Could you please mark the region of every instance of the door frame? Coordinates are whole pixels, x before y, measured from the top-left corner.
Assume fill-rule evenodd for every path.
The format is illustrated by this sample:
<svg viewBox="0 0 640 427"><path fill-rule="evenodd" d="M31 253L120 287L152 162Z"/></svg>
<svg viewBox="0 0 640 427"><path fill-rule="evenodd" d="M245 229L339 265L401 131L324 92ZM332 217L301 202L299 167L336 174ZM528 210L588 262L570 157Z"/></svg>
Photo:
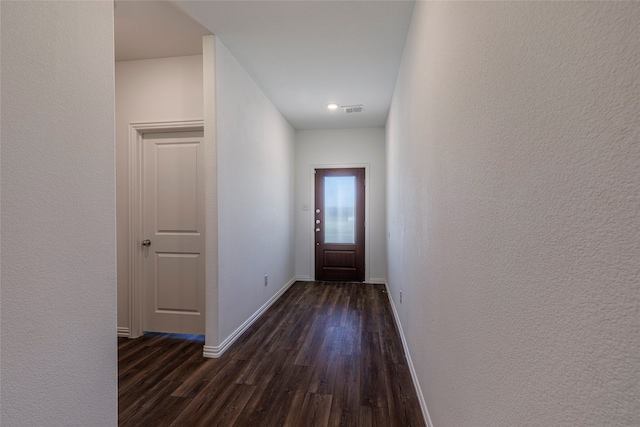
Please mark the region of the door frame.
<svg viewBox="0 0 640 427"><path fill-rule="evenodd" d="M315 212L315 169L332 169L355 168L365 168L365 174L364 183L365 191L365 273L364 282L370 279L370 265L369 261L370 257L369 219L370 196L369 187L370 163L345 163L319 164L315 163L311 164L310 173L311 180L310 190L312 205L311 213ZM309 215L309 232L311 248L310 267L311 265L311 280L316 281L315 272L315 215Z"/></svg>
<svg viewBox="0 0 640 427"><path fill-rule="evenodd" d="M204 131L204 120L189 120L182 121L129 123L129 207L128 211L129 229L129 338L137 338L143 334L143 302L143 260L142 253L139 249L143 238L143 145L145 133L169 132Z"/></svg>

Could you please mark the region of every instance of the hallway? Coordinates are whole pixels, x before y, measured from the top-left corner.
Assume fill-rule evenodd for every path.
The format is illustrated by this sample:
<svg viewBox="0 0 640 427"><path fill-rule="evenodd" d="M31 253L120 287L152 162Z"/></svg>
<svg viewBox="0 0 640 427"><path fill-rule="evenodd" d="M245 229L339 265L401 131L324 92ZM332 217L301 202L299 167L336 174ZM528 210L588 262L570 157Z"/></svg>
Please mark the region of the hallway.
<svg viewBox="0 0 640 427"><path fill-rule="evenodd" d="M0 234L0 421L3 426L111 426L144 420L181 424L213 417L234 423L309 422L406 423L421 409L428 427L640 426L640 64L640 2L265 1L125 2L173 7L208 29L191 54L116 60L116 15L127 10L111 1L1 1ZM201 120L205 129L205 343L171 345L171 337L144 337L137 362L133 342L121 341L121 377L118 385L118 337L138 336L139 271L129 261L148 238L133 236L137 196L131 167L138 125L161 123L168 126ZM358 287L325 295L323 286L299 284L219 360L204 360L201 355L216 356L294 282L314 280L314 167L368 167L365 281L385 284L407 361L381 339L391 330L391 311L361 305ZM389 23L386 7L403 9L400 23ZM385 76L387 90L371 78L376 70ZM372 286L366 301L386 300ZM235 21L240 51L227 31ZM404 385L410 371L417 392ZM246 67L245 59L260 62L266 67ZM376 155L361 156L373 141ZM274 86L266 85L260 75L273 76ZM382 95L378 110L369 95Z"/></svg>

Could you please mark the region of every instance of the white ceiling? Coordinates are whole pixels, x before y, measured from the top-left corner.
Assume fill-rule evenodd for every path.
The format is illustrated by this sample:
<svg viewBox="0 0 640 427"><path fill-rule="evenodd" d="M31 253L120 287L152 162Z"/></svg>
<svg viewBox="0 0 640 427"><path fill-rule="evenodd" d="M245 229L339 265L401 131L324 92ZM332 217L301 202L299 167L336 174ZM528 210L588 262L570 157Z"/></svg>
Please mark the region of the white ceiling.
<svg viewBox="0 0 640 427"><path fill-rule="evenodd" d="M192 55L202 54L202 36L211 32L186 15L169 2L165 1L142 1L116 0L114 12L115 44L115 51L116 61L121 61Z"/></svg>
<svg viewBox="0 0 640 427"><path fill-rule="evenodd" d="M126 60L185 55L201 53L201 35L209 33L216 34L295 129L350 128L384 126L413 9L413 1L398 0L392 1L368 0L334 1L271 1L180 1L170 2L118 0L115 8L116 60ZM365 112L346 114L342 110L328 111L325 105L334 101L342 105L363 104Z"/></svg>

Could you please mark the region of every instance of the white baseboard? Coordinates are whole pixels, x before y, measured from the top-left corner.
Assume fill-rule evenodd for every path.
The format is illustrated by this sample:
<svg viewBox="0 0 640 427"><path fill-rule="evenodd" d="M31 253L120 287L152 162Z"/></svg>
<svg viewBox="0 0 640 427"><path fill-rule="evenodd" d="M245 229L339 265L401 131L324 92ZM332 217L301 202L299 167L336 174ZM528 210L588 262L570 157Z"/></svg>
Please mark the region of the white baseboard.
<svg viewBox="0 0 640 427"><path fill-rule="evenodd" d="M429 412L427 408L425 399L421 389L413 363L411 358L406 340L395 304L391 295L388 284L385 279L384 283L393 313L396 325L398 329L401 339L414 386L422 411L423 417L427 426L428 427L433 427Z"/></svg>
<svg viewBox="0 0 640 427"><path fill-rule="evenodd" d="M366 281L366 283L377 284L382 284L386 285L386 279L382 278L370 278L370 279Z"/></svg>
<svg viewBox="0 0 640 427"><path fill-rule="evenodd" d="M303 281L307 282L312 281L312 278L309 276L296 276L295 279L297 281Z"/></svg>
<svg viewBox="0 0 640 427"><path fill-rule="evenodd" d="M288 282L272 297L238 328L218 346L209 346L205 345L203 348L203 356L207 358L219 358L259 317L292 286L298 279L294 277Z"/></svg>
<svg viewBox="0 0 640 427"><path fill-rule="evenodd" d="M127 327L117 327L117 336L119 337L123 337L128 338L129 336L129 328Z"/></svg>

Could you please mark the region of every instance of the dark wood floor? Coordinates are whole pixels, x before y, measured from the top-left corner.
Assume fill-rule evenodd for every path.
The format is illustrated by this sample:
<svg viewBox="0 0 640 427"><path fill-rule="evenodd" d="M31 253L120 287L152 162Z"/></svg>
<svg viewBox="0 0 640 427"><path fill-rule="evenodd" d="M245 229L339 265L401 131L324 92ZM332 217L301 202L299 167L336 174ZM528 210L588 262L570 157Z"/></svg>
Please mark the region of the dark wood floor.
<svg viewBox="0 0 640 427"><path fill-rule="evenodd" d="M425 426L388 300L383 285L317 282L297 282L218 359L202 358L203 337L160 334L149 335L133 340L119 337L119 426Z"/></svg>

